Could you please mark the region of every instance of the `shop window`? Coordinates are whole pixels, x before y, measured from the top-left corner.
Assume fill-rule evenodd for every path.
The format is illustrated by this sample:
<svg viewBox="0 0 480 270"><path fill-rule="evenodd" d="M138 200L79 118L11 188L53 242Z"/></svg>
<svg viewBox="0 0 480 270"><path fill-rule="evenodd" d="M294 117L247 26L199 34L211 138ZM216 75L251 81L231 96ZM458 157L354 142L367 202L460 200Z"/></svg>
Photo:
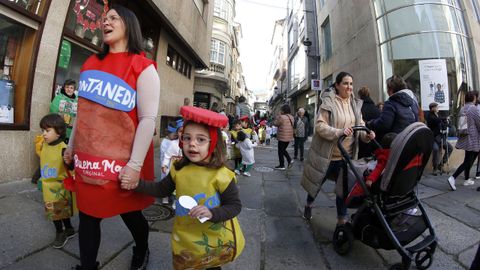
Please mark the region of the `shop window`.
<svg viewBox="0 0 480 270"><path fill-rule="evenodd" d="M0 0L0 3L2 3L11 7L16 10L20 11L24 11L25 14L32 15L36 15L42 17L45 15L46 8L48 3L47 2L49 1L35 0L4 0Z"/></svg>
<svg viewBox="0 0 480 270"><path fill-rule="evenodd" d="M75 42L70 41L66 39L63 39L61 44L60 53L58 59L57 70L55 80L55 95L57 95L66 79L73 79L78 83L80 72L81 67L88 57L95 52L86 49Z"/></svg>
<svg viewBox="0 0 480 270"><path fill-rule="evenodd" d="M78 1L76 0L72 0L66 22L65 27L68 30L76 36L96 46L100 46L102 37L102 33L101 29L102 25L102 16L108 9L108 1L103 1L93 0L89 1L83 0Z"/></svg>
<svg viewBox="0 0 480 270"><path fill-rule="evenodd" d="M0 129L24 129L28 128L29 116L29 104L28 100L30 95L33 70L33 61L38 45L36 45L37 39L37 30L29 28L22 24L0 14L1 35L0 36Z"/></svg>
<svg viewBox="0 0 480 270"><path fill-rule="evenodd" d="M332 57L332 42L330 25L329 18L327 18L324 22L321 27L322 31L323 41L323 46L324 50L323 59L326 60L327 60Z"/></svg>

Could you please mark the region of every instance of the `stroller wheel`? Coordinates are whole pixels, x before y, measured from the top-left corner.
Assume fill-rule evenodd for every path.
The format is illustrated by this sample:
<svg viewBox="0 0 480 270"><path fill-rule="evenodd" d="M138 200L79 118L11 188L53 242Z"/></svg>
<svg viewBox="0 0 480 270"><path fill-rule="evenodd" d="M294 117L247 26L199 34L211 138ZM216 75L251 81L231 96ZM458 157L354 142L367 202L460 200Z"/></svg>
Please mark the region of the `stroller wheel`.
<svg viewBox="0 0 480 270"><path fill-rule="evenodd" d="M418 252L415 257L415 262L417 269L422 270L428 269L431 265L433 261L433 254L432 249L428 247Z"/></svg>
<svg viewBox="0 0 480 270"><path fill-rule="evenodd" d="M333 237L333 246L335 251L340 255L345 255L349 253L353 245L354 238L352 230L350 223L347 223L343 225L338 225L335 230Z"/></svg>

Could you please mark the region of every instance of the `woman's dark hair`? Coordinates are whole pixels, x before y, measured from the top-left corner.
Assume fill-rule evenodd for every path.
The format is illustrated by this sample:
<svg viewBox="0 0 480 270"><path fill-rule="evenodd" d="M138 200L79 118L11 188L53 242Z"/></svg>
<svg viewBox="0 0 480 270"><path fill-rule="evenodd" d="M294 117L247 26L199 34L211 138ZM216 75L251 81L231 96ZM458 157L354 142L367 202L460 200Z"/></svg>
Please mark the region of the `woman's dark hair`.
<svg viewBox="0 0 480 270"><path fill-rule="evenodd" d="M58 135L59 135L61 139L64 139L66 135L66 125L64 120L63 117L56 113L52 113L47 115L42 118L39 125L41 129L53 128Z"/></svg>
<svg viewBox="0 0 480 270"><path fill-rule="evenodd" d="M337 75L335 80L335 84L337 84L337 85L341 83L343 79L343 78L348 76L352 78L353 80L353 76L349 73L343 71L338 74Z"/></svg>
<svg viewBox="0 0 480 270"><path fill-rule="evenodd" d="M242 142L247 138L246 134L242 131L239 131L237 134L237 140Z"/></svg>
<svg viewBox="0 0 480 270"><path fill-rule="evenodd" d="M240 96L238 100L239 103L242 103L246 101L246 98L244 96Z"/></svg>
<svg viewBox="0 0 480 270"><path fill-rule="evenodd" d="M392 90L393 93L395 93L399 91L407 88L407 84L403 78L397 75L393 75L393 76L387 79L387 88Z"/></svg>
<svg viewBox="0 0 480 270"><path fill-rule="evenodd" d="M470 91L466 93L465 98L465 102L473 102L475 99L476 95L475 91Z"/></svg>
<svg viewBox="0 0 480 270"><path fill-rule="evenodd" d="M65 88L65 87L69 85L74 85L72 86L76 87L76 81L71 79L67 79L64 83L62 87L60 92L63 94L63 95L71 97L66 93ZM71 98L75 98L75 94L74 92Z"/></svg>
<svg viewBox="0 0 480 270"><path fill-rule="evenodd" d="M139 54L143 49L143 39L141 30L139 22L135 14L130 10L120 5L113 4L110 6L110 10L115 10L118 14L124 23L125 27L125 34L127 38L127 49L129 53L135 54ZM103 43L103 49L100 53L96 54L99 59L104 59L107 54L108 54L109 50L109 45Z"/></svg>
<svg viewBox="0 0 480 270"><path fill-rule="evenodd" d="M393 141L397 135L396 133L392 132L385 134L382 139L380 145L381 143L382 148L387 149L389 149L390 148Z"/></svg>
<svg viewBox="0 0 480 270"><path fill-rule="evenodd" d="M220 128L216 128L217 136L217 142L211 157L210 161L207 163L200 164L206 167L217 169L226 166L227 157L226 152L226 147L223 139L222 138L222 134ZM184 155L183 155L182 159L174 164L176 170L181 170L185 166L192 162ZM186 121L183 126L185 132L187 126L193 123L200 125L202 125L208 129L208 125L200 124L190 121Z"/></svg>
<svg viewBox="0 0 480 270"><path fill-rule="evenodd" d="M280 107L282 108L280 109L282 113L286 114L290 114L291 112L290 106L288 104L284 104Z"/></svg>
<svg viewBox="0 0 480 270"><path fill-rule="evenodd" d="M362 86L358 91L359 96L362 100L370 96L370 92L368 87L366 86Z"/></svg>

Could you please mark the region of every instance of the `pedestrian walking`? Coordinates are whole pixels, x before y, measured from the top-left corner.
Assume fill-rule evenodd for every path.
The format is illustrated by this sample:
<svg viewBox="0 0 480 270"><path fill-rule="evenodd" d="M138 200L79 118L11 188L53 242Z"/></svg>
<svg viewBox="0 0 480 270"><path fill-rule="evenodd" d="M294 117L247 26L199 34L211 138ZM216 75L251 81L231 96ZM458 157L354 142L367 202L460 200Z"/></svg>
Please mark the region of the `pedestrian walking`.
<svg viewBox="0 0 480 270"><path fill-rule="evenodd" d="M56 231L55 239L52 244L52 247L58 249L63 247L69 239L73 238L76 234L70 219L73 215L73 197L71 192L65 189L63 181L67 178L69 173L63 160L63 152L67 147L64 141L66 134L66 125L62 117L58 114L53 113L45 116L41 119L40 124L44 141L40 153L40 160L41 176L40 181L46 215L49 220L53 221Z"/></svg>
<svg viewBox="0 0 480 270"><path fill-rule="evenodd" d="M112 5L103 20L103 51L88 58L81 69L79 85L90 85L77 90L79 98L77 119L68 148L65 152L64 158L67 163L71 162L75 152L75 186L79 211L79 231L80 263L75 269L89 270L98 268L97 256L101 238L100 224L103 219L119 215L130 231L135 241L130 269L145 269L149 259L148 240L149 228L146 220L141 211L153 203L154 199L150 196L121 189L118 183L119 175L127 175L133 179L141 178L147 181L154 181L153 152L153 137L160 96L160 83L156 68L156 64L141 53L143 40L138 20L132 11L117 5ZM122 96L119 103L118 94L110 96L110 91L121 91ZM91 89L100 89L92 92Z"/></svg>
<svg viewBox="0 0 480 270"><path fill-rule="evenodd" d="M294 120L294 136L295 134L294 141L294 159L297 159L298 155L299 153L300 155L300 161L304 161L304 144L308 137L309 132L310 128L310 123L308 119L305 115L305 109L303 108L299 108L297 114L297 115Z"/></svg>
<svg viewBox="0 0 480 270"><path fill-rule="evenodd" d="M411 90L407 88L407 84L402 77L395 75L387 79L387 92L389 96L388 100L386 101L379 117L375 119L371 120L366 123L366 126L376 132L378 136L378 140L381 140L384 134L391 132L399 134L408 126L413 123L418 121L419 117L419 108L417 100L415 96Z"/></svg>
<svg viewBox="0 0 480 270"><path fill-rule="evenodd" d="M280 109L280 113L274 121L273 125L277 126L278 130L277 131L276 136L278 143L278 151L279 165L274 168L280 170L285 170L285 163L284 156L287 160L287 164L288 168L291 168L293 161L288 153L287 148L289 144L293 139L294 127L294 119L291 113L290 107L288 104L284 104Z"/></svg>
<svg viewBox="0 0 480 270"><path fill-rule="evenodd" d="M347 136L342 143L348 154L355 160L358 154L358 136L366 143L375 138L375 133L366 134L365 132L360 132L353 137L352 126L364 126L361 114L362 101L353 97L353 76L346 72L340 72L336 77L335 83L321 93L322 102L316 123L315 131L308 155L308 158L304 165L303 177L301 183L303 187L307 192L307 201L304 210L304 218L310 220L312 216L312 205L317 195L326 179L337 181L340 169L345 166L343 159L337 144L338 139L343 135ZM337 225L342 225L348 221L347 210L343 199L337 196L336 200L337 216Z"/></svg>
<svg viewBox="0 0 480 270"><path fill-rule="evenodd" d="M235 175L226 165L225 148L222 140L220 128L226 126L228 119L224 116L205 109L193 107L181 107L181 113L185 120L183 132L181 136L183 158L172 166L169 175L160 182L155 183L131 178L127 175L121 175L121 188L133 189L157 197L169 196L176 189L177 202L175 218L172 235L173 269L220 269L220 266L234 260L242 252L244 245L244 238L236 217L241 212L241 204L235 179ZM190 201L189 206L185 201Z"/></svg>
<svg viewBox="0 0 480 270"><path fill-rule="evenodd" d="M471 91L466 93L465 98L465 104L461 109L459 113L460 117L459 119L458 140L456 146L457 149L465 150L465 156L463 162L448 179L448 184L453 191L456 190L455 180L463 171L465 176L464 186L472 185L475 183L474 178L470 178L470 170L480 150L480 111L475 107L476 97L475 92Z"/></svg>
<svg viewBox="0 0 480 270"><path fill-rule="evenodd" d="M432 162L433 170L432 174L436 176L438 171L443 172L443 164L446 164L449 158L453 151L452 145L446 141L447 119L445 118L440 118L438 114L438 103L433 102L429 104L429 112L427 116L427 125L432 131L434 138L432 152ZM441 160L440 158L442 149L446 150ZM444 130L445 134L442 133Z"/></svg>
<svg viewBox="0 0 480 270"><path fill-rule="evenodd" d="M251 111L247 103L246 104L246 99L244 96L240 96L238 100L238 102L236 106L236 115L235 115L237 119L247 116L249 118L251 114Z"/></svg>
<svg viewBox="0 0 480 270"><path fill-rule="evenodd" d="M237 148L240 150L242 158L241 165L241 167L239 167L235 168L235 171L241 171L244 176L250 177L251 175L249 171L250 171L253 166L255 162L254 157L254 147L258 145L257 144L252 142L243 131L239 131L237 135L237 142L235 146Z"/></svg>
<svg viewBox="0 0 480 270"><path fill-rule="evenodd" d="M373 101L370 97L370 91L368 87L362 86L358 91L359 98L363 101L362 110L361 108L363 122L367 122L377 118L380 116L380 111ZM375 150L375 146L371 143L366 144L359 140L359 151L358 158L366 157L371 156L374 150Z"/></svg>

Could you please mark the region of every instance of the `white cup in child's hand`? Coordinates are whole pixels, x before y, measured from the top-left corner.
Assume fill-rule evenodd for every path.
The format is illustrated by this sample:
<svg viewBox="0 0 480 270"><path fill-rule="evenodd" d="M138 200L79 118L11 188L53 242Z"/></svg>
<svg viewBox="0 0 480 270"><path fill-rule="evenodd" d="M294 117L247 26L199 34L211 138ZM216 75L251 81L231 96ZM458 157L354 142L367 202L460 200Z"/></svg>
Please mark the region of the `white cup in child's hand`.
<svg viewBox="0 0 480 270"><path fill-rule="evenodd" d="M198 204L195 199L189 196L183 195L184 196L180 196L178 200L180 205L186 209L190 210L194 207L198 205ZM210 219L207 217L198 217L197 219L202 223Z"/></svg>

